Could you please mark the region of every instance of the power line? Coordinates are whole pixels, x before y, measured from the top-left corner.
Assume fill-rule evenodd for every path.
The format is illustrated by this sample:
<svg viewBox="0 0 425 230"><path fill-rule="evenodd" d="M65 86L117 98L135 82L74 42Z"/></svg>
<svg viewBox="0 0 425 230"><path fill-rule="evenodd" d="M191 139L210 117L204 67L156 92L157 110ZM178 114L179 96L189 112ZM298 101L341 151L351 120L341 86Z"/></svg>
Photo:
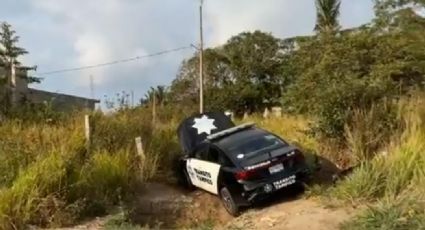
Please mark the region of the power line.
<svg viewBox="0 0 425 230"><path fill-rule="evenodd" d="M185 46L183 47L176 48L174 49L166 50L154 53L130 58L111 61L109 62L90 65L71 68L61 69L50 71L39 73L36 75L50 75L60 73L71 72L84 70L89 69L98 68L113 65L129 62L136 61L141 59L146 58L163 55L166 54L192 48L191 46Z"/></svg>

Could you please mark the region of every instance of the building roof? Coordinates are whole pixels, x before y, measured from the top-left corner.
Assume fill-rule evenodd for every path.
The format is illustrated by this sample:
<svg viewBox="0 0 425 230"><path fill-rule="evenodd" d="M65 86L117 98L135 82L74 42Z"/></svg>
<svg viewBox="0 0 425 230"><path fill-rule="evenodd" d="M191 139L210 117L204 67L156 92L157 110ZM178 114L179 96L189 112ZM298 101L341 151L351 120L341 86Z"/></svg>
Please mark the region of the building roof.
<svg viewBox="0 0 425 230"><path fill-rule="evenodd" d="M84 100L96 103L100 103L100 101L99 99L95 99L78 96L65 94L53 92L46 91L32 88L28 88L29 93L37 93L50 94L51 97L67 97L82 100Z"/></svg>

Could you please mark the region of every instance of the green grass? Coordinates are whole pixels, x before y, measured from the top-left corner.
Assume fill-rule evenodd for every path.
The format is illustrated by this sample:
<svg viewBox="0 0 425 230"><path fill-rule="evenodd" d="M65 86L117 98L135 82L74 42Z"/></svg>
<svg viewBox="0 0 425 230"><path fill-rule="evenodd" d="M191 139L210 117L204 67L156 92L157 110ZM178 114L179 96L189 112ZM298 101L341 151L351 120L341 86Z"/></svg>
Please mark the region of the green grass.
<svg viewBox="0 0 425 230"><path fill-rule="evenodd" d="M352 220L343 224L342 229L351 230L361 230L365 229L378 230L417 229L425 229L425 213L424 209L425 205L425 197L423 191L419 194L416 190L422 185L417 185L417 187L407 193L397 197L386 197L381 199L374 205L368 208Z"/></svg>
<svg viewBox="0 0 425 230"><path fill-rule="evenodd" d="M173 181L173 163L180 150L176 135L177 125L185 115L166 107L157 120L159 122L153 126L150 108L123 109L112 115L94 114L92 118L93 131L91 148L88 152L85 147L83 114L78 114L53 122L11 120L0 125L0 229L23 229L29 224L45 227L54 227L70 225L83 218L105 214L109 208L130 201L141 183L152 180ZM423 101L410 99L408 103L402 105L404 115L400 117L402 124L392 138L375 142L370 145L365 144L375 131L365 134L365 130L374 123L375 115L366 113L362 114L371 118L363 125L360 118L349 126L352 136L347 136L348 146L357 161L362 162L352 175L337 184L336 188L326 189L318 185L310 189L310 195L320 195L327 194L345 202L357 205L369 204L368 208L342 227L349 229L377 229L424 228L423 220L424 212L424 191L420 192L417 188L425 184L425 111ZM325 144L308 134L311 121L301 116L284 115L283 117L266 119L254 116L243 122L254 121L258 126L273 132L303 149L307 154L307 159L314 168L315 160L314 155L319 154ZM142 136L146 159L141 159L136 153L134 137ZM110 229L143 229L124 221L118 224L110 225ZM213 221L207 221L198 226L190 226L202 229L211 229ZM387 152L386 156L378 154L383 145ZM329 151L341 151L329 147Z"/></svg>
<svg viewBox="0 0 425 230"><path fill-rule="evenodd" d="M126 220L125 215L121 213L121 214L116 215L111 218L105 223L104 228L106 230L148 230L151 228L146 227L142 227L131 223Z"/></svg>
<svg viewBox="0 0 425 230"><path fill-rule="evenodd" d="M350 202L354 204L368 204L369 207L352 220L344 225L344 229L425 229L425 144L425 102L423 99L413 100L404 109L404 131L401 136L387 146L387 155L379 155L368 161L363 161L360 167L355 170L348 178L342 181L334 188L330 190L330 195L344 201Z"/></svg>
<svg viewBox="0 0 425 230"><path fill-rule="evenodd" d="M93 129L91 150L86 149L84 134L84 114L74 114L66 119L52 122L13 120L0 124L0 204L0 229L24 229L28 224L46 227L55 227L72 224L80 219L105 214L110 207L129 199L142 182L158 178L163 179L172 174L169 169L173 159L179 150L175 136L176 122L165 121L158 119L159 123L155 128L151 123L151 112L144 108L122 110L112 115L94 114L91 118ZM134 139L138 136L142 137L146 158L142 160L136 153L135 143ZM175 121L179 120L178 115L173 115Z"/></svg>

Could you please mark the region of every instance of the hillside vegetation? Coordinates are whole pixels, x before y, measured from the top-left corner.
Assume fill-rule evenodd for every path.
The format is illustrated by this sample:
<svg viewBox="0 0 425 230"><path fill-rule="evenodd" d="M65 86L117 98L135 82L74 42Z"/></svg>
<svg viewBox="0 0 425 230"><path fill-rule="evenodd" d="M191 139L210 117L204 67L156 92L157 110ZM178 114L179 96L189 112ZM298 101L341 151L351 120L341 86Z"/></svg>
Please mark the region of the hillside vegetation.
<svg viewBox="0 0 425 230"><path fill-rule="evenodd" d="M317 159L342 169L353 167L353 172L332 185L318 181L309 188L308 194L317 195L336 205L361 207L360 214L340 227L347 229L425 229L425 207L425 19L416 9L424 9L425 2L421 0L374 0L376 17L372 22L356 28L341 29L338 22L340 0L316 0L317 20L314 35L282 39L261 31L243 32L231 38L221 46L205 50L205 110L234 110L237 122L255 121L259 126L276 133L304 150L312 166L316 166ZM25 101L13 108L8 102L7 93L1 98L0 153L0 229L23 229L31 225L50 227L69 225L86 218L105 214L112 206L127 206L146 181L175 182L174 162L180 151L175 132L178 124L185 117L197 112L198 88L198 52L182 63L176 78L169 87L159 86L152 88L135 108L129 108L127 94L106 101L110 114L91 113L92 134L90 147L86 142L84 132L84 113L62 114L51 110L49 105L33 105ZM0 42L4 47L21 52L0 52L0 65L10 67L10 60L26 53L16 45L17 39L11 39L3 25ZM273 106L281 106L285 113L282 117L264 119L260 114ZM146 157L137 156L134 138L141 136ZM248 119L242 120L242 114L250 114ZM158 116L152 117L154 105Z"/></svg>
<svg viewBox="0 0 425 230"><path fill-rule="evenodd" d="M107 116L100 114L93 114L91 120L93 127L91 148L87 149L84 131L84 114L74 114L68 118L63 118L54 122L35 122L20 120L11 120L0 125L1 142L0 147L0 168L2 172L0 183L0 229L24 229L28 224L42 226L59 226L71 224L80 219L105 214L109 208L120 204L134 192L142 181L150 180L156 175L168 175L168 167L172 161L172 154L176 154L178 149L176 141L175 126L171 120L167 120L167 125L152 127L150 111L145 112L142 108L117 112L114 116ZM143 162L136 153L134 137L142 136L146 158ZM165 171L162 174L157 171Z"/></svg>
<svg viewBox="0 0 425 230"><path fill-rule="evenodd" d="M357 217L352 222L345 224L346 229L425 229L425 177L425 98L422 94L420 99L413 99L401 109L402 114L401 117L404 128L400 134L394 136L388 144L384 152L378 155L371 160L362 162L358 168L345 180L338 183L336 187L331 189L331 194L340 199L355 204L368 204L369 206L361 215Z"/></svg>

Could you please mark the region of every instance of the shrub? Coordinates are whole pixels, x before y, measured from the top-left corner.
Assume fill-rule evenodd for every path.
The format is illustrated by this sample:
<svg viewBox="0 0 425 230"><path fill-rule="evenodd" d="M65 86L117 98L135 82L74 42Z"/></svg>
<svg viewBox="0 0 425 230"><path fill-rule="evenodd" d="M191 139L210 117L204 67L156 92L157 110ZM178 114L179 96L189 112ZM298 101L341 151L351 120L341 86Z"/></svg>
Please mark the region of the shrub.
<svg viewBox="0 0 425 230"><path fill-rule="evenodd" d="M344 125L352 119L353 111L360 109L367 111L375 104L380 104L384 99L392 100L408 94L411 89L423 87L424 74L422 69L417 67L421 65L415 57L418 40L415 33L404 31L401 36L398 30L393 33L378 33L373 29L362 28L353 33L342 33L338 36L325 38L312 38L304 42L299 42L299 48L291 56L290 64L292 68L293 80L282 98L283 103L288 110L300 113L309 114L317 120L315 131L319 134L343 140ZM405 37L414 35L408 39Z"/></svg>

